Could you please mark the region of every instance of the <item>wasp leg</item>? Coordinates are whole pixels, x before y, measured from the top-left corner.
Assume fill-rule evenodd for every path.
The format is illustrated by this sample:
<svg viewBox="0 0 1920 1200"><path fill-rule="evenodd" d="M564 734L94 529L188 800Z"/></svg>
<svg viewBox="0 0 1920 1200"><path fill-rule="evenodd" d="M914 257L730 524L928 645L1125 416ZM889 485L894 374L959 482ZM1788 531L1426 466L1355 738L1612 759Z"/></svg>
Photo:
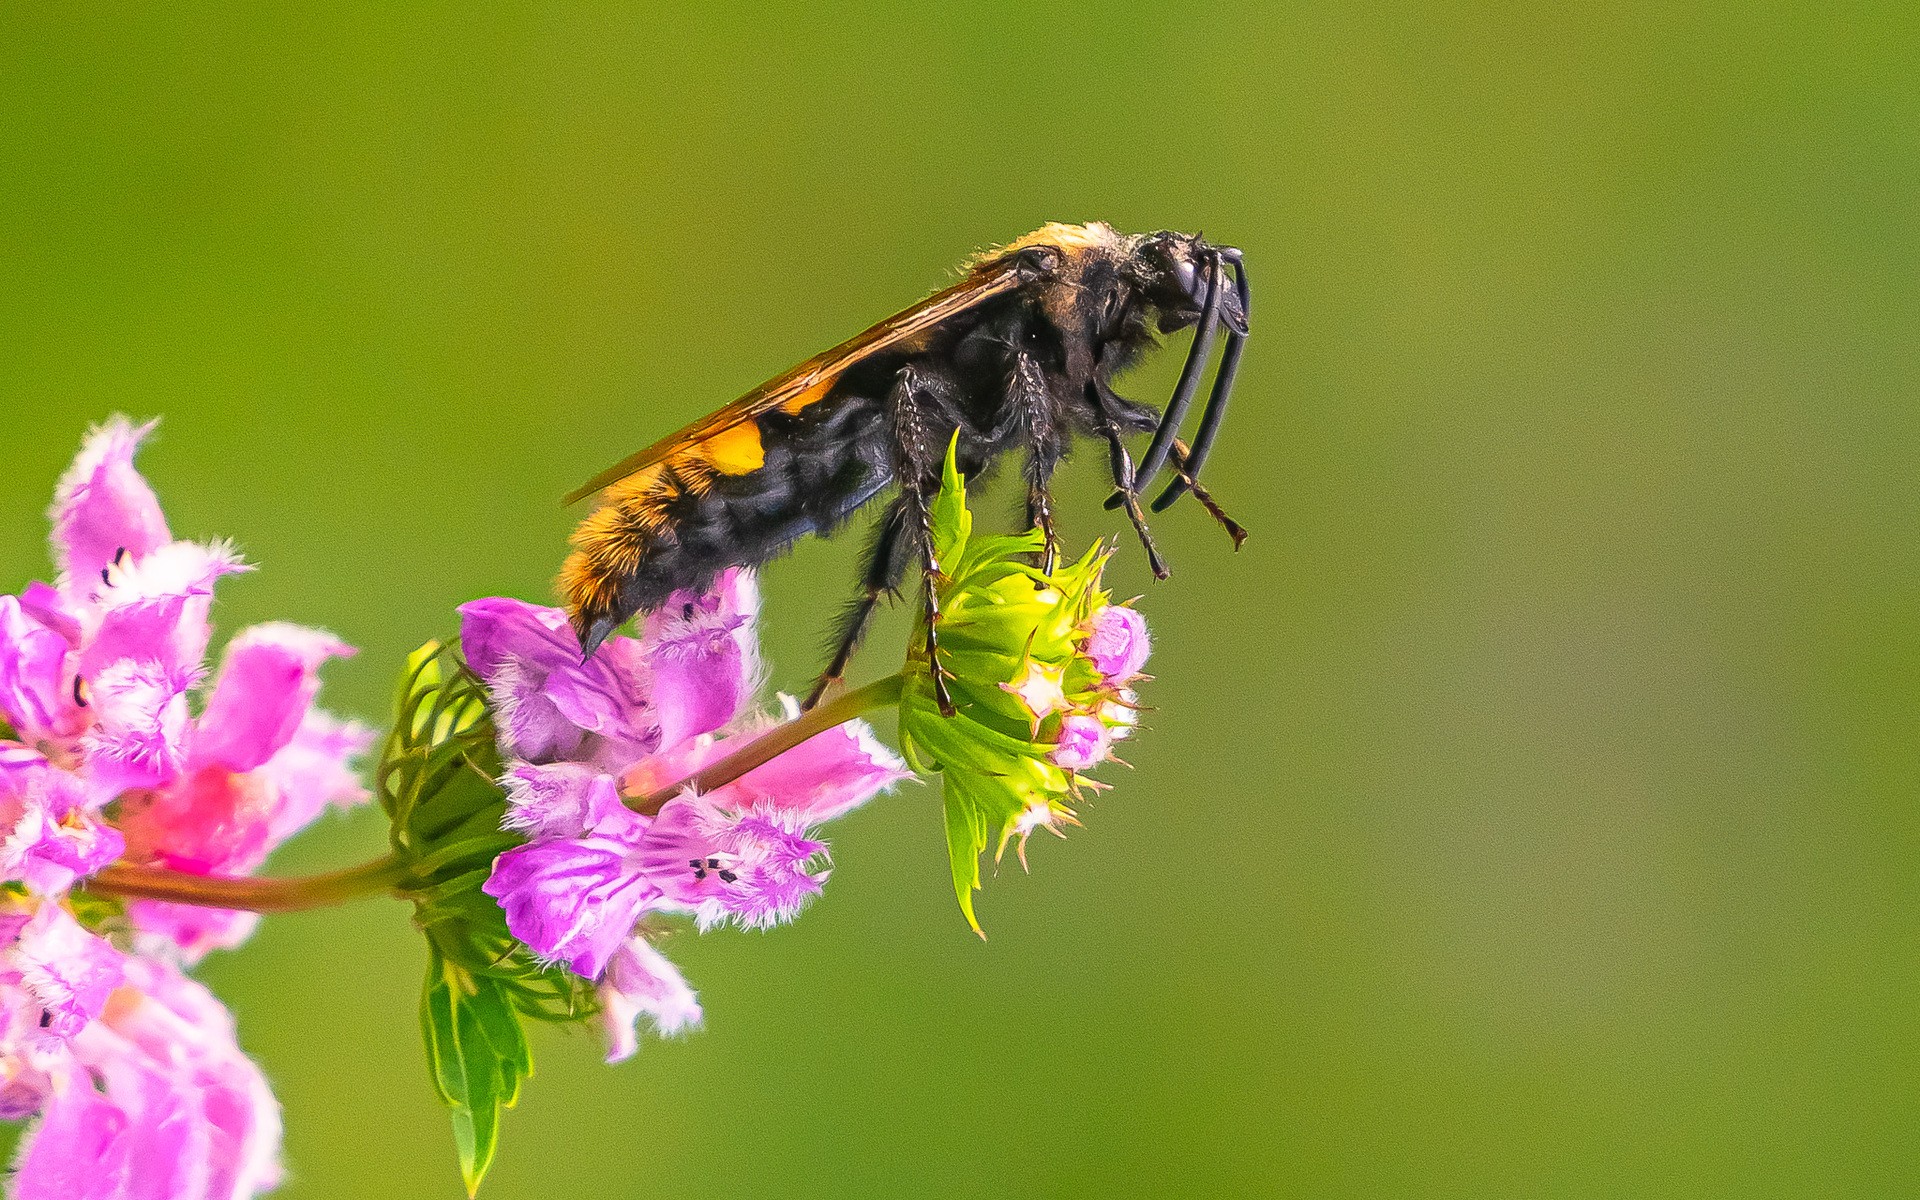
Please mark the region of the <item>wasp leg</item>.
<svg viewBox="0 0 1920 1200"><path fill-rule="evenodd" d="M907 565L904 536L907 526L907 509L903 496L889 504L875 528L862 577L861 592L847 607L838 624L833 656L814 684L802 707L804 712L817 706L827 693L842 681L851 659L861 643L880 600L887 595L897 593Z"/></svg>
<svg viewBox="0 0 1920 1200"><path fill-rule="evenodd" d="M1110 420L1103 429L1109 441L1111 469L1127 514L1141 541L1148 559L1149 566L1156 579L1167 579L1170 573L1154 543L1138 500L1134 464L1123 442L1120 428Z"/></svg>
<svg viewBox="0 0 1920 1200"><path fill-rule="evenodd" d="M1197 480L1223 421L1242 357L1246 335L1237 331L1230 331L1217 373L1188 458L1186 480L1175 478L1152 503L1153 511L1163 511ZM1237 253L1230 256L1234 270L1236 295L1243 320L1250 320L1250 296L1245 264Z"/></svg>
<svg viewBox="0 0 1920 1200"><path fill-rule="evenodd" d="M1178 480L1182 481L1193 493L1196 499L1210 516L1226 530L1232 540L1234 549L1239 550L1248 536L1248 531L1223 510L1205 487L1192 478L1188 468L1189 452L1184 442L1176 439L1169 460Z"/></svg>
<svg viewBox="0 0 1920 1200"><path fill-rule="evenodd" d="M934 548L931 503L940 475L936 448L915 390L921 385L914 366L901 367L889 395L897 449L896 478L900 481L908 531L914 539L923 568L922 590L926 628L926 652L931 686L937 706L944 716L953 716L957 712L947 688L944 670L939 661L938 628L940 617L937 587L943 574Z"/></svg>
<svg viewBox="0 0 1920 1200"><path fill-rule="evenodd" d="M1206 297L1193 340L1174 393L1167 405L1154 436L1140 462L1137 475L1137 491L1148 488L1166 460L1172 443L1197 393L1220 323L1223 294L1222 281L1223 269L1220 255L1208 254L1206 266Z"/></svg>
<svg viewBox="0 0 1920 1200"><path fill-rule="evenodd" d="M1058 551L1050 489L1050 479L1060 460L1063 449L1054 417L1052 398L1039 365L1028 354L1017 354L1008 382L1009 402L1022 411L1028 436L1028 452L1025 468L1027 487L1027 528L1039 528L1045 541L1037 565L1041 571L1051 573L1056 565Z"/></svg>

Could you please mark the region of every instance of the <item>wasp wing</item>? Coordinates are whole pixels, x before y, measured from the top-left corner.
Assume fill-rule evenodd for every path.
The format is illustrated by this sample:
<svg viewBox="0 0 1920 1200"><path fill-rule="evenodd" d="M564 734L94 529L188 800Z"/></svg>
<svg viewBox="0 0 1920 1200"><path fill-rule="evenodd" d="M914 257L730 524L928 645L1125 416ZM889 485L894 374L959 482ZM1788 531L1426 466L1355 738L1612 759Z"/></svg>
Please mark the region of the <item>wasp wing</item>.
<svg viewBox="0 0 1920 1200"><path fill-rule="evenodd" d="M908 342L954 316L1022 286L1032 275L1032 264L1012 255L977 266L966 278L757 387L721 409L686 426L603 471L564 497L570 505L643 469L782 406L821 398L842 373L866 358Z"/></svg>

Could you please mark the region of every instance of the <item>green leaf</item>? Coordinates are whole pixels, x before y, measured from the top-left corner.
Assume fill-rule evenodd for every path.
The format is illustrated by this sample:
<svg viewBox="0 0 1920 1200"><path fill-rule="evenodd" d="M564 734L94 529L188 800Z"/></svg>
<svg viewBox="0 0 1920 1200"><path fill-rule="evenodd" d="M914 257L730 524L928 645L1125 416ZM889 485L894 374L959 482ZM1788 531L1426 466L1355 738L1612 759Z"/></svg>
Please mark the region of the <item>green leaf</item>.
<svg viewBox="0 0 1920 1200"><path fill-rule="evenodd" d="M980 888L979 858L987 842L986 828L976 808L968 802L949 777L944 788L943 803L951 871L959 904L971 928L984 940L985 934L977 919L972 902L972 892Z"/></svg>
<svg viewBox="0 0 1920 1200"><path fill-rule="evenodd" d="M395 716L378 771L379 797L390 819L390 841L409 872L404 890L415 904L414 920L428 942L429 962L421 1009L422 1028L436 1091L451 1111L456 1150L469 1192L478 1187L498 1148L500 1109L514 1103L532 1067L521 1019L566 1020L589 1014L596 1008L592 985L563 968L542 964L511 935L496 901L481 890L498 855L526 840L500 828L507 800L497 780L502 765L482 683L465 664L455 644L430 642L410 656L396 691Z"/></svg>
<svg viewBox="0 0 1920 1200"><path fill-rule="evenodd" d="M532 1072L532 1061L518 1015L507 991L495 980L474 974L445 960L430 946L421 1017L426 1051L436 1090L450 1108L457 1154L469 1196L475 1195L497 1152L500 1109L516 1103L521 1083Z"/></svg>
<svg viewBox="0 0 1920 1200"><path fill-rule="evenodd" d="M957 429L947 449L943 470L942 485L930 508L935 556L945 571L958 572L964 560L968 541L971 535L972 519L966 504L964 483L957 466Z"/></svg>

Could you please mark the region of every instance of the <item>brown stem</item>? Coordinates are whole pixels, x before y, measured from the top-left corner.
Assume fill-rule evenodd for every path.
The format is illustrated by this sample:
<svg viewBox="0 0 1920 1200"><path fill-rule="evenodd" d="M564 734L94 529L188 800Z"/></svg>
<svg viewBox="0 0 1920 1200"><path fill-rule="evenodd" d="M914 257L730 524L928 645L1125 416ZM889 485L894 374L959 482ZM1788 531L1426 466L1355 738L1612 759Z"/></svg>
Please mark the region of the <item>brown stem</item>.
<svg viewBox="0 0 1920 1200"><path fill-rule="evenodd" d="M253 912L288 912L331 906L362 897L396 890L407 878L407 865L391 854L382 858L335 872L298 877L270 878L203 875L122 863L110 864L87 879L84 886L95 893ZM656 815L666 802L688 788L703 792L719 788L791 749L873 709L898 703L904 676L894 675L843 695L769 731L688 778L650 792L623 794L629 807L645 815Z"/></svg>
<svg viewBox="0 0 1920 1200"><path fill-rule="evenodd" d="M645 785L639 780L622 779L622 794L628 807L643 815L657 815L666 802L689 788L701 793L717 789L805 742L871 710L899 703L905 677L896 674L846 693L764 733L736 751L684 779L650 791L639 790Z"/></svg>
<svg viewBox="0 0 1920 1200"><path fill-rule="evenodd" d="M208 907L259 912L289 912L336 905L355 898L394 890L406 877L406 866L391 855L350 868L323 874L284 878L267 878L202 875L122 863L107 866L89 878L84 885L94 892L131 898L153 899Z"/></svg>

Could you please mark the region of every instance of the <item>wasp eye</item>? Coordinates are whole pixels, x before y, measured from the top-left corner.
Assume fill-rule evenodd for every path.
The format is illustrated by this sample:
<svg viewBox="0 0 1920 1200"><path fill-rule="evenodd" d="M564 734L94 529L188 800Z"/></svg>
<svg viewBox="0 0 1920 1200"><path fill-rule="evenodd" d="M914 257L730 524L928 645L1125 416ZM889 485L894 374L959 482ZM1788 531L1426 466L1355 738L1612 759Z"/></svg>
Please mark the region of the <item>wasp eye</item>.
<svg viewBox="0 0 1920 1200"><path fill-rule="evenodd" d="M1198 299L1199 279L1194 262L1190 259L1181 258L1175 261L1173 271L1175 281L1182 292L1191 297Z"/></svg>

